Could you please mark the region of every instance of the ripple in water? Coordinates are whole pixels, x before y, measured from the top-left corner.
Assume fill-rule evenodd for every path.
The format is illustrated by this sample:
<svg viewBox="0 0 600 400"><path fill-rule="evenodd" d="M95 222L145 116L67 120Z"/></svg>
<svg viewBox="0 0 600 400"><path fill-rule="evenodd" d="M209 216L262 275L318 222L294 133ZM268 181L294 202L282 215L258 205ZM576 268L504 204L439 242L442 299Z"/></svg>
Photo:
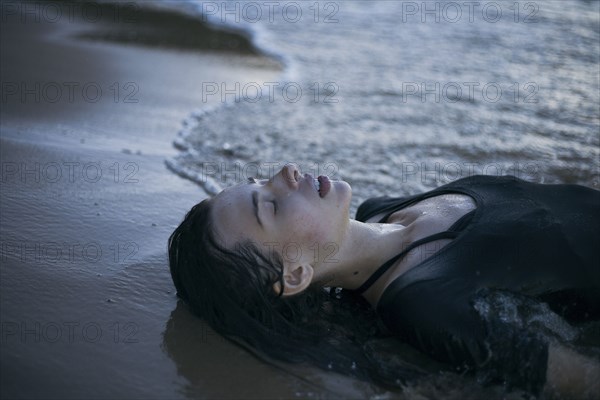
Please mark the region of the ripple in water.
<svg viewBox="0 0 600 400"><path fill-rule="evenodd" d="M435 187L472 174L511 174L531 181L550 183L577 183L600 189L600 114L598 2L568 1L493 3L502 6L502 17L492 24L475 11L470 22L466 8L458 22L447 22L451 14L442 15L439 24L431 16L423 24L421 13L407 14L406 2L338 2L333 23L315 22L308 3L301 5L305 16L296 23L289 23L277 12L272 23L265 17L254 24L239 22L253 32L258 46L278 53L288 67L270 93L265 87L258 102L242 96L238 101L193 115L175 143L182 151L179 157L167 162L173 170L200 183L210 195L249 176L268 177L286 162L296 162L304 172L347 180L353 187L352 215L361 201L380 194L406 195ZM515 3L521 12L515 16Z"/></svg>

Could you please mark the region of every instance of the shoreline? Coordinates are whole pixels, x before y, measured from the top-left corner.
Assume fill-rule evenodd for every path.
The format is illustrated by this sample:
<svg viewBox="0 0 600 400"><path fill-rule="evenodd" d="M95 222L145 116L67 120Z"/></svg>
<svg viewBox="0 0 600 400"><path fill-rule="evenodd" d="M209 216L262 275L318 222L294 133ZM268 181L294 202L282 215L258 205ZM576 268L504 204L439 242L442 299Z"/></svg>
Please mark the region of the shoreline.
<svg viewBox="0 0 600 400"><path fill-rule="evenodd" d="M425 380L398 392L305 366L263 362L244 349L218 336L177 298L169 275L166 244L169 235L192 206L218 189L207 175L195 175L195 167L209 161L291 158L304 155L325 159L339 155L339 165L349 165L356 198L368 198L379 190L397 188L399 178L405 195L425 184L427 174L433 172L436 181L449 178L437 165L455 165L453 156L465 167L498 155L491 165L502 170L503 160L535 159L553 141L535 141L551 130L545 124L531 136L519 134L532 120L511 105L506 120L489 104L459 102L455 112L445 103L439 114L441 123L427 122L434 111L417 100L400 108L386 107L403 92L381 90L378 81L368 78L378 65L358 61L387 59L393 25L381 24L387 34L377 36L386 52L377 51L345 28L365 28L365 24L339 25L341 29L305 31L307 38L289 35L309 63L297 62L305 75L337 80L352 92L340 107L312 104L293 108L281 100L275 107L224 107L218 95L204 99L205 83L219 86L285 80L293 65L260 54L247 33L211 26L177 8L189 3L108 3L70 1L26 3L76 6L74 19L64 14L60 21L21 19L22 15L2 15L2 106L0 110L0 156L2 160L0 200L0 319L2 398L404 398L443 397L448 398L519 397L518 393L502 394L502 386L481 387L469 376L431 374ZM586 158L573 155L586 145L574 138L579 130L565 130L575 142L567 147L562 139L553 143L574 166ZM453 46L440 46L436 30L415 31L430 36L413 47L442 54ZM566 180L590 177L588 168L563 169L558 163L553 174ZM400 361L422 358L409 346L393 349L381 343L380 353L399 354ZM409 56L397 66L408 80L421 75L411 68L427 57ZM382 180L375 180L370 159L376 154L392 161L375 171ZM357 85L337 65L368 73ZM494 123L515 124L499 142L493 131ZM336 41L334 31L346 33L357 42ZM90 11L101 10L102 18L84 15L81 10L90 4ZM332 33L333 42L324 34L320 50L314 32ZM449 74L449 70L425 67L423 73ZM465 68L476 76L487 76L485 68ZM469 40L449 35L458 45L471 46ZM481 40L495 50L503 46L488 38ZM481 119L472 119L483 107L491 111ZM391 146L396 132L403 133L399 144ZM347 9L351 22L363 17ZM286 43L278 32L272 43ZM541 148L533 152L528 145L538 143ZM359 49L370 50L352 59ZM355 121L349 111L360 111ZM545 113L559 109L542 107ZM329 70L321 76L316 69Z"/></svg>
<svg viewBox="0 0 600 400"><path fill-rule="evenodd" d="M195 108L218 105L217 101L201 102L201 82L236 82L273 80L280 72L274 62L261 56L235 53L208 53L196 50L77 38L78 32L103 31L105 25L64 21L57 23L23 23L17 18L2 23L2 81L5 89L0 122L0 154L2 161L0 298L2 341L0 397L7 398L182 398L201 396L275 398L315 394L315 385L265 363L217 335L177 300L167 267L166 244L168 236L192 206L207 196L198 185L171 172L165 165L165 158L179 153L172 143L181 124ZM79 89L86 85L101 88L103 95L94 102ZM57 101L51 101L51 88L63 90ZM70 98L69 87L76 88Z"/></svg>

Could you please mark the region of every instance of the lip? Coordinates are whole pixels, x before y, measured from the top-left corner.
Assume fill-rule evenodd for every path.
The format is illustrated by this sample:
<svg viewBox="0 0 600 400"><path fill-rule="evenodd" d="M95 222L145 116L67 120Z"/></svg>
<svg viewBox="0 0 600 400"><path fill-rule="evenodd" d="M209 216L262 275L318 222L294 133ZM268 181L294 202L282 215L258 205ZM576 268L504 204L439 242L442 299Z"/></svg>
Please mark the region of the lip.
<svg viewBox="0 0 600 400"><path fill-rule="evenodd" d="M319 176L317 179L320 185L320 190L317 192L320 198L324 198L327 195L331 188L331 182L327 176ZM315 178L310 174L304 174L305 180L310 188L311 192L315 190L314 183Z"/></svg>
<svg viewBox="0 0 600 400"><path fill-rule="evenodd" d="M331 183L328 177L322 175L317 178L320 184L320 188L319 195L322 199L323 198L327 195L331 188Z"/></svg>

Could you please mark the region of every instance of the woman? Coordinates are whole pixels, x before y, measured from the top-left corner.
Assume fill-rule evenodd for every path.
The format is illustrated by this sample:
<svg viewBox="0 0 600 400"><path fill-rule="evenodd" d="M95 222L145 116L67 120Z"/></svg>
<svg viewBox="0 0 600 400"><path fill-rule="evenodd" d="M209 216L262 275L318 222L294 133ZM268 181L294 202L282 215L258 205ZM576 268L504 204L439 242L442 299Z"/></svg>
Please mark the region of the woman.
<svg viewBox="0 0 600 400"><path fill-rule="evenodd" d="M217 331L251 349L274 358L297 362L308 361L323 368L395 385L420 375L420 369L392 368L376 359L369 343L372 338L393 334L434 358L463 371L474 371L482 383L500 382L538 394L546 387L569 395L594 396L599 389L592 378L599 371L597 363L560 343L577 339L577 331L554 313L577 323L600 318L600 255L596 247L600 240L600 192L576 185L545 185L530 183L511 177L475 176L461 179L431 191L406 198L381 197L367 200L359 207L355 221L348 218L351 190L346 182L303 175L292 165L287 165L270 180L253 180L227 189L195 206L169 239L170 270L179 295ZM568 361L568 370L559 366Z"/></svg>

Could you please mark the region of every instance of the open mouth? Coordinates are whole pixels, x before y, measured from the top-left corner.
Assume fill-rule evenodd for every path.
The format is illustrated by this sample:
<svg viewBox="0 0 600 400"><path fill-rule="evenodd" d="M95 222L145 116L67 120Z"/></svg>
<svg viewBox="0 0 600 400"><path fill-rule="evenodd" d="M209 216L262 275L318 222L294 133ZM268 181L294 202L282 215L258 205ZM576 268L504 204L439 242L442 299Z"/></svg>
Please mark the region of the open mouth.
<svg viewBox="0 0 600 400"><path fill-rule="evenodd" d="M316 188L318 192L320 197L323 198L326 196L329 191L331 187L331 183L328 177L326 176L319 176L318 178L314 180L315 188Z"/></svg>

